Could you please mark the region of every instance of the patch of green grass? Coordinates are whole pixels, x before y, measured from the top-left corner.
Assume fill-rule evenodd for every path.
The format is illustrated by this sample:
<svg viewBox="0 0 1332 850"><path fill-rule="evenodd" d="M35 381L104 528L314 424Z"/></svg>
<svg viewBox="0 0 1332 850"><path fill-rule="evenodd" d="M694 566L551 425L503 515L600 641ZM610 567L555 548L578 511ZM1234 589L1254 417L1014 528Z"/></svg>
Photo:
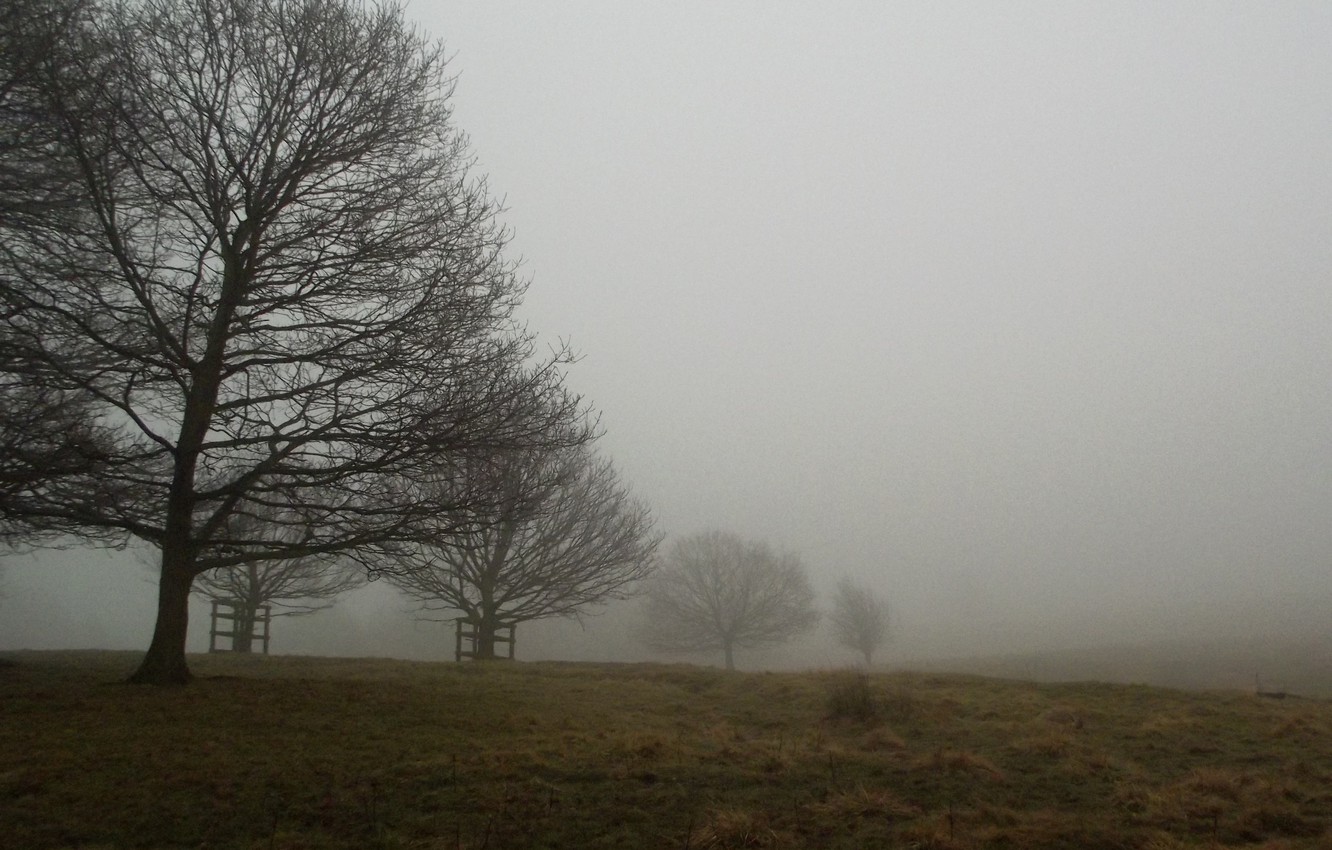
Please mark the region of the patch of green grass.
<svg viewBox="0 0 1332 850"><path fill-rule="evenodd" d="M1332 703L1314 700L1271 701L1236 693L1191 693L1102 684L1047 685L948 675L815 673L745 674L675 665L521 664L432 664L395 661L208 656L191 659L199 681L183 689L150 689L120 684L137 659L124 653L16 653L0 669L0 846L31 848L438 848L691 847L1181 848L1200 847L1332 848Z"/></svg>

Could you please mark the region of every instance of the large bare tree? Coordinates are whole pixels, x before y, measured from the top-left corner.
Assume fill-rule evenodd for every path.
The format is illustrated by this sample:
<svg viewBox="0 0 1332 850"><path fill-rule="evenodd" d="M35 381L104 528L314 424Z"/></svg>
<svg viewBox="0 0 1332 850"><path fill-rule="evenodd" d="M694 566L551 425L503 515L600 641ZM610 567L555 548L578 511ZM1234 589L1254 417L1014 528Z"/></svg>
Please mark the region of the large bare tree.
<svg viewBox="0 0 1332 850"><path fill-rule="evenodd" d="M457 515L422 546L401 558L402 568L390 571L389 578L428 612L458 611L475 625L478 658L494 658L496 629L501 625L579 614L589 606L623 597L651 572L660 536L653 531L654 520L648 507L634 499L609 460L598 459L586 448L516 451L477 457L463 468L453 484L466 493L490 493L460 520Z"/></svg>
<svg viewBox="0 0 1332 850"><path fill-rule="evenodd" d="M459 506L434 503L423 483L457 455L583 442L591 435L580 402L562 389L562 352L535 360L532 336L511 321L524 287L501 252L507 237L482 181L470 175L466 139L450 124L450 87L441 50L407 25L399 8L328 0L114 0L94 10L39 70L41 129L52 137L42 155L77 174L77 209L34 213L3 234L9 246L2 292L4 367L10 375L37 375L112 449L82 486L24 489L5 507L11 520L147 539L161 551L157 621L151 645L132 681L175 684L190 679L184 653L191 583L207 570L344 553L379 566L432 513ZM256 534L235 516L260 516L274 507L290 512L310 534Z"/></svg>
<svg viewBox="0 0 1332 850"><path fill-rule="evenodd" d="M814 606L815 596L801 561L795 555L777 553L765 544L749 542L727 532L711 531L678 540L646 590L646 619L643 636L650 648L671 652L723 651L726 669L734 670L734 650L779 644L816 626L819 616Z"/></svg>
<svg viewBox="0 0 1332 850"><path fill-rule="evenodd" d="M887 603L868 586L848 578L844 578L839 581L829 616L829 623L835 639L843 646L861 654L867 667L871 664L874 652L889 639L889 611Z"/></svg>

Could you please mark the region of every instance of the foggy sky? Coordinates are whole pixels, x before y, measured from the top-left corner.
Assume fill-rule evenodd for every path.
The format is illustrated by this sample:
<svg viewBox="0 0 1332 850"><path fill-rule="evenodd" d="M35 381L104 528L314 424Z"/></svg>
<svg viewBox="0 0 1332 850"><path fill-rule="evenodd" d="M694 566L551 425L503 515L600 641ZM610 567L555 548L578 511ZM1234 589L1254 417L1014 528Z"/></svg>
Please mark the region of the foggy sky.
<svg viewBox="0 0 1332 850"><path fill-rule="evenodd" d="M673 536L719 527L799 553L826 588L844 573L865 578L894 601L897 643L907 650L953 652L1240 630L1326 627L1332 592L1332 14L1328 3L1241 4L919 3L415 3L409 13L447 45L457 77L454 113L505 212L531 285L521 316L550 340L567 339L583 354L568 380L603 412L604 450ZM49 639L3 626L37 584L32 568L14 563L0 610L0 647ZM146 647L150 621L127 644ZM393 606L372 588L373 612Z"/></svg>

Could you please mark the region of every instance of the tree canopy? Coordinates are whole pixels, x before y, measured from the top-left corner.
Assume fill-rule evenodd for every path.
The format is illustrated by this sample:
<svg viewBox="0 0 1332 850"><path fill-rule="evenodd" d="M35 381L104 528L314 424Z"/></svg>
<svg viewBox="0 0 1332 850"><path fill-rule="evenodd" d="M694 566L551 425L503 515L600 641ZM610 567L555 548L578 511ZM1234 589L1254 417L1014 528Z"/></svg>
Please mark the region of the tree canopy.
<svg viewBox="0 0 1332 850"><path fill-rule="evenodd" d="M452 515L450 525L401 558L403 568L390 571L390 580L429 611L457 611L476 627L478 658L494 657L496 628L543 618L578 615L589 606L623 597L651 573L660 536L653 531L654 520L647 506L634 499L609 460L598 459L586 448L516 451L474 458L454 484L467 494L489 493L466 511Z"/></svg>
<svg viewBox="0 0 1332 850"><path fill-rule="evenodd" d="M814 627L820 617L814 606L814 593L799 557L773 551L767 544L746 541L728 532L712 531L677 540L646 591L645 641L651 648L671 652L723 651L726 669L734 669L734 650L781 643Z"/></svg>
<svg viewBox="0 0 1332 850"><path fill-rule="evenodd" d="M87 435L47 451L77 461L55 484L3 481L5 527L57 528L114 540L133 534L161 551L158 619L153 641L134 680L159 683L188 681L184 650L188 598L194 578L205 571L297 557L348 554L377 564L440 507L422 484L459 455L532 447L581 445L593 436L583 404L563 387L564 351L536 358L531 334L512 319L525 287L502 252L508 235L449 113L450 82L441 48L407 25L400 8L329 0L129 0L71 9L67 33L38 62L4 67L6 96L21 82L26 108L5 113L7 144L42 165L30 186L5 187L4 203L23 212L0 220L4 253L0 275L0 357L7 405L21 394L51 400L45 426L19 434L70 434L65 421L77 418ZM300 537L254 534L234 518L268 516L278 506L311 530ZM34 1L24 10L39 16L54 6Z"/></svg>
<svg viewBox="0 0 1332 850"><path fill-rule="evenodd" d="M871 665L874 652L888 640L889 614L887 603L876 594L870 587L848 578L844 578L839 581L829 617L829 621L834 637L841 645L862 655L866 666Z"/></svg>

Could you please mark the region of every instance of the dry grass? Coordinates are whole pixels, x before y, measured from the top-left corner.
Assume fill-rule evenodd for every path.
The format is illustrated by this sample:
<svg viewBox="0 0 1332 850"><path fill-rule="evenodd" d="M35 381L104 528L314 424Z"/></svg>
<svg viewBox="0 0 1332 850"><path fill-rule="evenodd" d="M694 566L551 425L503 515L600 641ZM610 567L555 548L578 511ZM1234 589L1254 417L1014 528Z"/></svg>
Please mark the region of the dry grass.
<svg viewBox="0 0 1332 850"><path fill-rule="evenodd" d="M938 675L734 674L682 666L537 664L462 665L290 658L197 658L198 683L184 689L156 690L118 684L136 659L115 653L22 653L0 671L0 846L22 848L209 848L215 850L614 848L1114 848L1263 847L1272 850L1332 849L1332 703L1089 684L1057 686Z"/></svg>

